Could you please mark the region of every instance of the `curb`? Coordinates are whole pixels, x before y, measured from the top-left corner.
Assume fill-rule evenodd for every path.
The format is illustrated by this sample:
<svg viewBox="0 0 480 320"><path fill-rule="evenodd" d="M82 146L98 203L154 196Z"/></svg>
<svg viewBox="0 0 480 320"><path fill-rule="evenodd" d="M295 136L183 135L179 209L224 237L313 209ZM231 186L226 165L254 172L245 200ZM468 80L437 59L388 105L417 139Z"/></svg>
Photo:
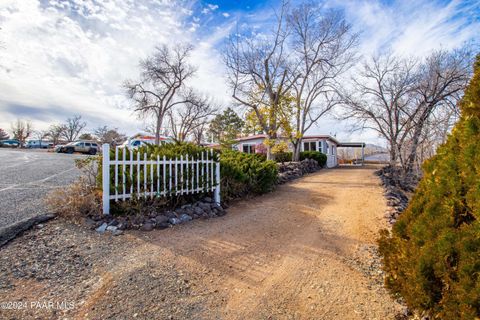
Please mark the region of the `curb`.
<svg viewBox="0 0 480 320"><path fill-rule="evenodd" d="M54 218L56 215L48 213L50 214L44 214L26 219L20 221L12 225L6 227L0 228L0 247L1 247L19 235L32 227L37 224L45 222Z"/></svg>

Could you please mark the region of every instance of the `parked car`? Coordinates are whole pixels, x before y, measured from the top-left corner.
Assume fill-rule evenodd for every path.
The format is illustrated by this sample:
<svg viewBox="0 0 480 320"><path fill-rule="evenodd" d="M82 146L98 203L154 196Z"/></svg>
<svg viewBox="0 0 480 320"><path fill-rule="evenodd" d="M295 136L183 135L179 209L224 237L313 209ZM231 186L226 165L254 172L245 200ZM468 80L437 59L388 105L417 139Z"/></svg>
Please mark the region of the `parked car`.
<svg viewBox="0 0 480 320"><path fill-rule="evenodd" d="M77 141L71 142L65 145L57 145L55 148L55 152L60 153L66 153L71 154L75 152L85 153L89 154L94 155L98 152L99 148L97 142L79 140L81 141Z"/></svg>
<svg viewBox="0 0 480 320"><path fill-rule="evenodd" d="M38 148L45 149L50 148L54 145L52 143L48 141L38 140L28 140L26 144L26 148Z"/></svg>
<svg viewBox="0 0 480 320"><path fill-rule="evenodd" d="M1 140L0 143L0 147L11 148L17 148L21 145L19 141L14 139L10 139L8 140Z"/></svg>
<svg viewBox="0 0 480 320"><path fill-rule="evenodd" d="M134 149L146 144L155 144L155 138L151 137L141 137L137 138L129 139L123 143L121 147L125 147L132 148ZM166 137L160 137L160 142L161 144L166 143L170 143L172 142L170 138Z"/></svg>

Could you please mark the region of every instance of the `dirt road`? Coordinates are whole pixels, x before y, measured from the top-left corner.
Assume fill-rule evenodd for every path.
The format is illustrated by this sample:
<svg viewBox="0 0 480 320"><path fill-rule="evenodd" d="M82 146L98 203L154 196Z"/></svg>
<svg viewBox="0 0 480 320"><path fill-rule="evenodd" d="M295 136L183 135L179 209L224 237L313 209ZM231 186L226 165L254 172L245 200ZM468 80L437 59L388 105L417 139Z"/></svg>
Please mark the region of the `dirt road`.
<svg viewBox="0 0 480 320"><path fill-rule="evenodd" d="M378 178L373 173L373 167L324 170L280 187L273 193L236 203L225 217L191 223L170 229L148 233L131 233L118 237L108 237L69 228L63 230L53 224L41 231L51 239L57 237L83 237L82 243L93 250L86 254L80 245L75 252L92 263L82 271L70 271L69 275L78 273L78 278L67 291L53 280L33 281L35 290L22 296L25 301L49 296L75 302L74 309L53 314L81 319L182 319L186 318L203 319L392 319L402 307L390 298L383 287L374 245L378 230L386 225L383 216L386 208ZM0 299L18 299L20 288L16 283L22 280L12 279L12 288L0 291ZM5 250L19 253L21 246L17 240ZM22 315L38 315L37 311L27 310ZM12 311L7 314L12 317L19 314ZM102 240L102 247L92 244ZM53 315L46 311L42 315Z"/></svg>

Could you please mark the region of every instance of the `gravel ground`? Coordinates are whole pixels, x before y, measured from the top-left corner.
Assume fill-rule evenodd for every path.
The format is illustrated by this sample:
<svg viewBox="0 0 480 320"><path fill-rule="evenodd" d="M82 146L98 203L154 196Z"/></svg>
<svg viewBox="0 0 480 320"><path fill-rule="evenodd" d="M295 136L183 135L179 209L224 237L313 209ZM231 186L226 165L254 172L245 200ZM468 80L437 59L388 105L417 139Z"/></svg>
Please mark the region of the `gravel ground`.
<svg viewBox="0 0 480 320"><path fill-rule="evenodd" d="M0 148L0 202L2 206L0 210L0 228L8 226L27 218L45 213L45 208L43 204L43 200L46 194L53 189L69 184L77 178L80 172L75 168L74 159L84 157L83 155L72 155L51 153L44 150L16 150Z"/></svg>
<svg viewBox="0 0 480 320"><path fill-rule="evenodd" d="M103 234L57 220L30 231L5 246L0 257L0 303L18 301L28 303L22 310L0 309L0 319L370 319L393 319L405 309L389 296L382 284L383 280L375 244L379 229L387 226L383 216L386 204L378 178L370 166L321 171L281 186L275 192L256 198L237 202L229 208L227 215L213 219L193 221L167 229L148 232L129 231L119 236ZM38 309L36 301L48 306Z"/></svg>

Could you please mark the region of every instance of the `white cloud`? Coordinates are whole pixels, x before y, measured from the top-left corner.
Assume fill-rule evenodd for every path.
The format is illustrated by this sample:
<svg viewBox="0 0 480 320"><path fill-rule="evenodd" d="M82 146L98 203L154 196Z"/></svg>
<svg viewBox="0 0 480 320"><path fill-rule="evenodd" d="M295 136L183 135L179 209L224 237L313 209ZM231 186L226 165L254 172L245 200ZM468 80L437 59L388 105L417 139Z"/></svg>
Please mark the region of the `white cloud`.
<svg viewBox="0 0 480 320"><path fill-rule="evenodd" d="M37 129L42 129L54 122L61 121L74 114L82 114L93 127L104 124L118 127L129 133L137 131L142 125L127 108L128 104L121 86L124 80L138 77L138 60L150 54L156 44L193 40L193 33L200 24L192 23L190 32L185 17L192 15L190 8L178 10L177 4L165 2L118 0L100 4L96 1L51 1L46 6L36 0L9 1L3 0L0 4L0 39L4 47L0 54L0 127L10 130L10 123L18 117L31 119ZM200 88L223 88L223 79L217 75L212 66L217 64L218 54L214 52L213 45L199 49L202 55L194 61L200 64L200 70L209 70L204 74L198 74L202 81L194 81ZM228 93L217 90L215 94L225 97Z"/></svg>
<svg viewBox="0 0 480 320"><path fill-rule="evenodd" d="M222 13L222 15L226 18L230 17L230 14L226 12Z"/></svg>

